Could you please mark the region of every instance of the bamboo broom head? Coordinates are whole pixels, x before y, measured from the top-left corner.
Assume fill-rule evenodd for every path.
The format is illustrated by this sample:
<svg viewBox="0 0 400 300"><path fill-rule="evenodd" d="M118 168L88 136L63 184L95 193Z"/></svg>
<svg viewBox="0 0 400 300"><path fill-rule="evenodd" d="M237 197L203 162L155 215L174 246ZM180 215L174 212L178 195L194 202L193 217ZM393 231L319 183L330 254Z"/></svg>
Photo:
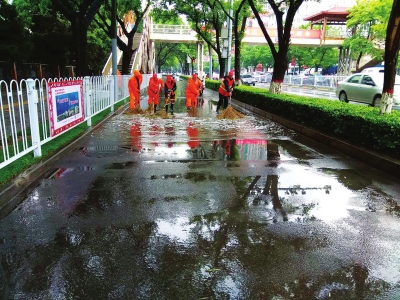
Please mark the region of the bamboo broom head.
<svg viewBox="0 0 400 300"><path fill-rule="evenodd" d="M145 114L145 117L154 119L155 118L170 119L168 118L173 117L167 113L163 108L162 110L160 110L155 113L151 113Z"/></svg>
<svg viewBox="0 0 400 300"><path fill-rule="evenodd" d="M124 113L126 114L135 115L139 114L143 114L145 112L138 106L137 106L133 109L129 109Z"/></svg>
<svg viewBox="0 0 400 300"><path fill-rule="evenodd" d="M221 111L221 112L217 117L217 119L231 119L231 120L243 118L246 116L242 114L236 110L230 105L226 108L226 109Z"/></svg>
<svg viewBox="0 0 400 300"><path fill-rule="evenodd" d="M199 113L197 108L192 108L188 111L188 115L191 117L199 117Z"/></svg>
<svg viewBox="0 0 400 300"><path fill-rule="evenodd" d="M166 109L162 109L162 110L156 112L155 115L155 116L159 117L163 119L167 119L171 117L170 116L165 110Z"/></svg>
<svg viewBox="0 0 400 300"><path fill-rule="evenodd" d="M146 115L147 114L153 114L154 112L154 103L152 103L152 104L148 106L146 110L144 111Z"/></svg>

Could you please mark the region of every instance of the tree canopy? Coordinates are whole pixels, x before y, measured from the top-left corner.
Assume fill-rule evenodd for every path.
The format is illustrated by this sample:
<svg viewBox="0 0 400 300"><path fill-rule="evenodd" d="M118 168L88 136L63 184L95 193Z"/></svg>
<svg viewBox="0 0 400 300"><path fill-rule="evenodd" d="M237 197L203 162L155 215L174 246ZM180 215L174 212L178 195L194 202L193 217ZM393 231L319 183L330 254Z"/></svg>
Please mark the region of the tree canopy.
<svg viewBox="0 0 400 300"><path fill-rule="evenodd" d="M386 35L386 30L393 2L393 0L357 0L356 5L351 8L346 24L347 28L352 32L352 36L345 40L344 47L349 47L354 54L357 61L356 70L359 70L361 56L368 55L381 61L383 60L384 49L383 51Z"/></svg>

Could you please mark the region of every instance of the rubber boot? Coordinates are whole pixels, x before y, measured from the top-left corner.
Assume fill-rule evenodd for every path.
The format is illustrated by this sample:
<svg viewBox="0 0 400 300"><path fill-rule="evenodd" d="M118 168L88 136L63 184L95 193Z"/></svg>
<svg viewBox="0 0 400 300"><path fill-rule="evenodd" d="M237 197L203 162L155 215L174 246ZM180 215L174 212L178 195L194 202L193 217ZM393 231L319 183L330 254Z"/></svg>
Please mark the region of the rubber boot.
<svg viewBox="0 0 400 300"><path fill-rule="evenodd" d="M157 109L157 105L154 105L154 113L156 113Z"/></svg>
<svg viewBox="0 0 400 300"><path fill-rule="evenodd" d="M171 114L175 113L174 112L174 109L173 108L174 104L171 103Z"/></svg>
<svg viewBox="0 0 400 300"><path fill-rule="evenodd" d="M168 114L168 105L167 106L166 104L165 109Z"/></svg>

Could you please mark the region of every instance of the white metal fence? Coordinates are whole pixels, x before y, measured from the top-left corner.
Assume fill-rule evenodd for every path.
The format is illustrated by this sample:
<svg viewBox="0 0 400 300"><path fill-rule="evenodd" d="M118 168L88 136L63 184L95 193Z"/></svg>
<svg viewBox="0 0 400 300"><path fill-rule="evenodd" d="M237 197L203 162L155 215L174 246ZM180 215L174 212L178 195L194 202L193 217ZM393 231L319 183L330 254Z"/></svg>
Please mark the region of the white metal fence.
<svg viewBox="0 0 400 300"><path fill-rule="evenodd" d="M164 34L172 34L185 35L189 35L193 32L194 32L190 27L189 25L176 25L158 24L152 24L151 30L153 33Z"/></svg>
<svg viewBox="0 0 400 300"><path fill-rule="evenodd" d="M300 86L304 86L314 88L326 88L332 90L336 89L337 83L343 80L349 76L320 75L303 76L299 75L290 75L285 77L283 83L287 85Z"/></svg>
<svg viewBox="0 0 400 300"><path fill-rule="evenodd" d="M130 75L118 76L101 76L78 78L69 78L49 80L29 79L18 82L13 80L9 83L0 80L0 136L1 144L0 169L27 154L33 152L34 156L38 157L42 155L41 150L42 145L63 134L78 125L73 126L53 138L50 134L49 122L50 118L47 97L49 89L48 82L55 81L61 81L82 79L83 85L84 119L90 127L92 124L92 118L99 113L109 108L113 111L114 104L129 97L128 82ZM143 82L140 89L144 90L147 89L150 76L149 74L143 74Z"/></svg>
<svg viewBox="0 0 400 300"><path fill-rule="evenodd" d="M303 75L285 75L283 83L284 85L295 86L300 86L314 88L324 88L332 90L336 90L337 83L347 78L348 76L325 75L321 75L317 74L318 75L311 75L307 76ZM272 79L272 73L264 73L262 74L254 74L253 76L257 82L264 83L270 83Z"/></svg>

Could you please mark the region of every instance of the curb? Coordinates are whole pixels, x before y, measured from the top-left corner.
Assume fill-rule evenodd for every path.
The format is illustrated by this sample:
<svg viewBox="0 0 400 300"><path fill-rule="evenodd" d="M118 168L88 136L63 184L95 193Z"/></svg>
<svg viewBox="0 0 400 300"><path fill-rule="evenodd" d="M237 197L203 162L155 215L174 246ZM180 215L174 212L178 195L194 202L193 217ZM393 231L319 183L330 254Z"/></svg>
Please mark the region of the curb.
<svg viewBox="0 0 400 300"><path fill-rule="evenodd" d="M24 199L26 191L30 189L37 184L37 180L45 178L50 164L58 160L61 156L75 148L77 143L91 133L96 130L111 118L122 113L128 107L129 103L127 103L118 108L117 110L111 113L94 126L90 127L81 135L59 151L45 160L30 167L21 174L7 183L2 187L0 187L0 218L4 217L12 209Z"/></svg>
<svg viewBox="0 0 400 300"><path fill-rule="evenodd" d="M390 157L385 156L369 150L332 137L289 120L262 110L247 104L231 99L232 103L237 107L243 111L243 109L251 112L259 116L269 119L311 139L338 151L348 156L389 174L400 179L400 160Z"/></svg>

